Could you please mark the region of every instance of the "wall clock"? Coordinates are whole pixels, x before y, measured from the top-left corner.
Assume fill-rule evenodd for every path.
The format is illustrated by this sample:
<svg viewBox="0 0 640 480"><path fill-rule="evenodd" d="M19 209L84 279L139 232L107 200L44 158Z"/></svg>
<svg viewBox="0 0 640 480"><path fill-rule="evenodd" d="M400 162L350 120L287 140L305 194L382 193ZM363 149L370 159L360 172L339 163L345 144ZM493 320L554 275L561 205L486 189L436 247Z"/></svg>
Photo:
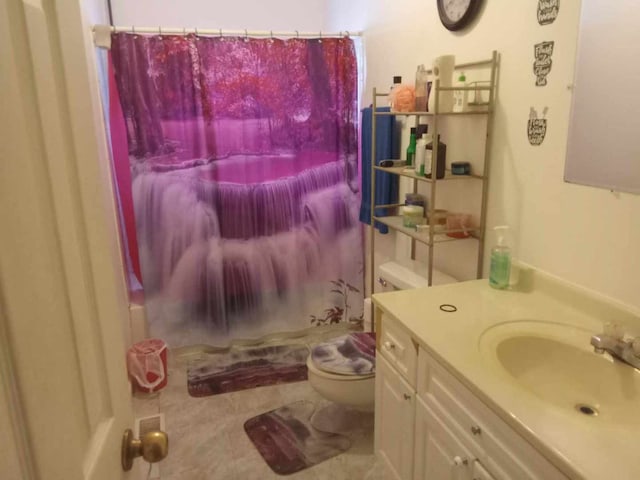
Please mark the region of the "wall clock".
<svg viewBox="0 0 640 480"><path fill-rule="evenodd" d="M471 23L476 17L479 12L482 0L437 0L437 5L440 19L445 28L451 31L457 31L462 29Z"/></svg>

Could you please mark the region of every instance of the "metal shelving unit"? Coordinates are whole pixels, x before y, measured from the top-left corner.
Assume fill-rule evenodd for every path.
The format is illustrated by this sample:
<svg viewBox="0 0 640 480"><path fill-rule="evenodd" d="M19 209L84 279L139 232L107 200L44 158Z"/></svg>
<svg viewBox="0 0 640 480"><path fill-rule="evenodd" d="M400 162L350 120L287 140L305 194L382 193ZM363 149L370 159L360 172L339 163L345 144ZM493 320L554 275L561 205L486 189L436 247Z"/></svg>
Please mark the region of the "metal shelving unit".
<svg viewBox="0 0 640 480"><path fill-rule="evenodd" d="M414 117L417 126L421 117L431 117L430 128L434 139L438 139L438 120L442 117L450 117L481 115L487 117L486 126L486 135L482 174L454 175L447 171L443 179L427 178L416 174L412 171L405 171L403 167L391 167L385 168L374 165L371 171L371 223L369 227L370 243L369 261L370 273L370 293L374 292L375 276L374 254L375 250L375 222L381 223L396 231L403 233L411 238L411 256L415 259L416 241L428 245L428 284L432 285L434 248L436 244L451 241L477 241L478 247L476 277L481 278L482 274L489 172L492 118L494 107L496 74L499 54L494 50L490 59L456 65L455 70L490 69L490 80L486 82L475 82L475 86L457 87L440 87L438 79L432 86L431 94L435 95L434 112L377 112L377 100L381 97L387 97L389 93L379 93L373 88L372 159L376 159L376 117L392 115L397 116ZM375 205L376 184L375 179L376 170L413 179L413 193L417 192L418 181L430 185L428 218L433 218L435 209L437 186L440 182L457 181L482 181L482 193L479 226L471 231L471 236L464 239L449 237L447 233L461 232L461 230L436 230L430 224L419 229L408 228L403 226L402 216L375 216L376 209L401 207L404 203L383 205ZM471 91L476 92L487 91L489 95L488 102L469 104L482 109L463 112L439 112L440 93L446 91ZM438 141L433 141L433 149L431 171L435 173L438 151Z"/></svg>

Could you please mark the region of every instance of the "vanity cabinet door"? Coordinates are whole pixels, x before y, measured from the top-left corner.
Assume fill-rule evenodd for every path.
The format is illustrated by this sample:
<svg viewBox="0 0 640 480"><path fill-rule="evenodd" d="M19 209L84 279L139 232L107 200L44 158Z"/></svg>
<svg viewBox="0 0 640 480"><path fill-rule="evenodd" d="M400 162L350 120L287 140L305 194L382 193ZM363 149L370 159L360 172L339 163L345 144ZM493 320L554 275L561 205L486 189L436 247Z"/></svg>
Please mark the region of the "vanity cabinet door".
<svg viewBox="0 0 640 480"><path fill-rule="evenodd" d="M476 459L473 463L472 480L495 480L495 478L489 474L485 468Z"/></svg>
<svg viewBox="0 0 640 480"><path fill-rule="evenodd" d="M471 480L472 466L474 460L470 453L458 440L447 426L439 420L433 410L420 399L418 399L416 409L415 446L414 453L415 461L414 480Z"/></svg>
<svg viewBox="0 0 640 480"><path fill-rule="evenodd" d="M409 385L381 354L376 356L375 437L375 454L383 463L389 479L398 480L407 480L411 479L413 468L413 443L415 411L415 392Z"/></svg>

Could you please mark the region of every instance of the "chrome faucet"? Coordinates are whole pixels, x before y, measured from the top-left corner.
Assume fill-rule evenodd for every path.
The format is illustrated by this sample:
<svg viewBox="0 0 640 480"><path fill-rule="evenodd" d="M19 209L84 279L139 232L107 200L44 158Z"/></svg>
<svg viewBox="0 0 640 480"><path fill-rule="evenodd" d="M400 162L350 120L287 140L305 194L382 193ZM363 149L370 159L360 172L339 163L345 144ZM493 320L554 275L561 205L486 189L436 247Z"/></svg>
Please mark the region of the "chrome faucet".
<svg viewBox="0 0 640 480"><path fill-rule="evenodd" d="M594 348L594 353L602 354L606 351L616 358L635 368L640 369L640 336L630 340L624 340L624 333L620 326L612 323L607 323L603 333L591 336L591 344Z"/></svg>

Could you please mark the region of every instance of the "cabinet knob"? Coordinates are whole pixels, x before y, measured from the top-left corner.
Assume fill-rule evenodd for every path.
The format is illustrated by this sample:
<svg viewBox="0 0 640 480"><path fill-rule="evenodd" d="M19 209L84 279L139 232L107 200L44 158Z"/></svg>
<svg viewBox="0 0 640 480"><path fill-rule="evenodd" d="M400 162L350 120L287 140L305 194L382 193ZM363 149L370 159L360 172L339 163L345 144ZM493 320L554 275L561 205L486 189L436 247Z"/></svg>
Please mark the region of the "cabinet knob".
<svg viewBox="0 0 640 480"><path fill-rule="evenodd" d="M457 467L462 466L464 465L465 467L469 463L467 459L459 456L455 456L453 460L455 466Z"/></svg>
<svg viewBox="0 0 640 480"><path fill-rule="evenodd" d="M387 342L384 342L384 346L387 350L391 350L395 349L395 344L394 344L389 341L385 341Z"/></svg>
<svg viewBox="0 0 640 480"><path fill-rule="evenodd" d="M406 394L403 394L404 399L406 400L410 400L412 398L411 395L404 393Z"/></svg>
<svg viewBox="0 0 640 480"><path fill-rule="evenodd" d="M478 426L471 426L470 430L473 435L480 435L482 432L481 428Z"/></svg>

